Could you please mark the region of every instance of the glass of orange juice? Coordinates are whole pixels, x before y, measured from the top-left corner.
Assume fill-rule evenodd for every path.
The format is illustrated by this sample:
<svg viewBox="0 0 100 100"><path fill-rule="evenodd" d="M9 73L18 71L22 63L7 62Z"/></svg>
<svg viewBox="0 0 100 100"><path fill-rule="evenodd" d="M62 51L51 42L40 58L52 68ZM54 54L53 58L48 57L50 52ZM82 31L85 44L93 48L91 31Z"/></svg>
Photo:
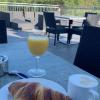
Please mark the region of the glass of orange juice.
<svg viewBox="0 0 100 100"><path fill-rule="evenodd" d="M43 55L46 51L48 47L48 37L43 35L35 35L31 34L30 36L29 34L28 41L28 45L29 49L32 54L36 59L36 65L34 69L30 69L28 72L29 75L33 77L41 77L45 75L46 73L47 72L43 69L40 69L38 65L39 65L39 60L41 55Z"/></svg>

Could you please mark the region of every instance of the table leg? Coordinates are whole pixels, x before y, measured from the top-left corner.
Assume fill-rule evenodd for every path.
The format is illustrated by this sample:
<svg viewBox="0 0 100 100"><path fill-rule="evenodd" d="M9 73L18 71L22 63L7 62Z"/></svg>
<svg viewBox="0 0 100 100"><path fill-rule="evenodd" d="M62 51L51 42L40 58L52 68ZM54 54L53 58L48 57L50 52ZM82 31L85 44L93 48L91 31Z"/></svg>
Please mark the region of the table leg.
<svg viewBox="0 0 100 100"><path fill-rule="evenodd" d="M72 32L72 28L73 20L71 19L69 19L69 30L67 38L67 43L68 45L80 43L76 40L73 40L75 41L71 40L72 38L73 33Z"/></svg>
<svg viewBox="0 0 100 100"><path fill-rule="evenodd" d="M69 19L69 30L67 40L67 44L71 44L70 43L72 36L71 30L73 22L73 20Z"/></svg>

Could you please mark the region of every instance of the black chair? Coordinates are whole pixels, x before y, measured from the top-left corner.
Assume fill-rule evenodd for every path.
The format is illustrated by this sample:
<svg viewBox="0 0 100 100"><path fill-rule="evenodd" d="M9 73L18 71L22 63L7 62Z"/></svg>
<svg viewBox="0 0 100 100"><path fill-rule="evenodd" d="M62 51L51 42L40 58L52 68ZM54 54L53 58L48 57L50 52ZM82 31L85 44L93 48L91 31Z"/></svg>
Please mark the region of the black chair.
<svg viewBox="0 0 100 100"><path fill-rule="evenodd" d="M16 30L18 30L22 28L18 27L18 23L11 21L10 20L10 13L0 11L0 20L5 20L6 24L7 27L12 28Z"/></svg>
<svg viewBox="0 0 100 100"><path fill-rule="evenodd" d="M100 27L86 26L85 26L83 30L83 33L81 38L80 41L78 49L76 55L74 62L75 65L94 75L100 78Z"/></svg>
<svg viewBox="0 0 100 100"><path fill-rule="evenodd" d="M46 26L46 33L49 33L50 36L50 32L51 33L55 35L54 40L54 46L56 44L56 40L59 41L59 35L64 33L68 33L69 32L69 28L66 26L61 25L57 25L56 22L54 14L54 12L43 12L45 20Z"/></svg>
<svg viewBox="0 0 100 100"><path fill-rule="evenodd" d="M6 22L4 20L0 20L0 44L3 43L7 43L7 35L6 26Z"/></svg>
<svg viewBox="0 0 100 100"><path fill-rule="evenodd" d="M40 15L39 13L38 18L38 22L35 26L36 29L43 30L43 15Z"/></svg>
<svg viewBox="0 0 100 100"><path fill-rule="evenodd" d="M80 35L81 37L82 33L83 33L83 27L89 24L87 24L87 20L89 20L90 19L92 21L92 19L90 19L90 17L89 18L88 17L89 15L92 16L92 15L97 15L97 13L93 13L93 12L87 12L85 13L84 17L86 17L86 20L83 20L82 26L72 26L72 29L70 29L70 33L68 39L69 40L69 44L70 44L70 40L71 40L73 34ZM88 19L87 18L88 18ZM94 20L95 21L95 20Z"/></svg>

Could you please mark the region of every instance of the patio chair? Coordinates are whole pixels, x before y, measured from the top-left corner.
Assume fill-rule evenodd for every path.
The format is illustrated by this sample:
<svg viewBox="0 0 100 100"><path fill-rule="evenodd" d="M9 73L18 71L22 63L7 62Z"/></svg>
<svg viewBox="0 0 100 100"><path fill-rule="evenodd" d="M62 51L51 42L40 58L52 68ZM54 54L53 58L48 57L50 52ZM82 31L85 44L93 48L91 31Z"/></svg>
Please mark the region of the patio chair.
<svg viewBox="0 0 100 100"><path fill-rule="evenodd" d="M0 20L0 44L3 43L7 43L7 35L6 26L6 22L4 20Z"/></svg>
<svg viewBox="0 0 100 100"><path fill-rule="evenodd" d="M4 20L6 22L6 26L9 28L14 28L12 29L18 30L22 28L19 28L17 23L12 21L10 21L10 13L0 11L0 20Z"/></svg>
<svg viewBox="0 0 100 100"><path fill-rule="evenodd" d="M66 26L61 25L57 25L54 14L54 12L43 12L44 18L45 18L46 28L46 34L47 32L49 36L51 32L53 34L55 35L54 40L54 45L56 45L56 40L59 41L59 35L61 34L68 33L69 32L69 28Z"/></svg>
<svg viewBox="0 0 100 100"><path fill-rule="evenodd" d="M100 78L100 27L89 26L85 26L83 30L83 32L82 36L80 40L79 46L77 51L76 56L74 61L74 65L75 65L94 75Z"/></svg>
<svg viewBox="0 0 100 100"><path fill-rule="evenodd" d="M86 20L83 20L83 22L82 22L82 26L72 26L72 29L70 30L70 34L68 38L69 38L69 44L70 44L70 40L71 40L73 34L80 35L81 37L82 33L83 33L83 28L85 25L87 25L87 21L90 19L91 21L93 21L93 19L91 19L90 17L88 18L89 15L91 16L91 15L97 15L97 13L87 12L85 13ZM94 19L94 21L96 20ZM93 22L92 22L93 23ZM89 25L89 24L88 25Z"/></svg>
<svg viewBox="0 0 100 100"><path fill-rule="evenodd" d="M38 22L35 26L36 29L43 30L43 15L40 15L39 13L38 18Z"/></svg>

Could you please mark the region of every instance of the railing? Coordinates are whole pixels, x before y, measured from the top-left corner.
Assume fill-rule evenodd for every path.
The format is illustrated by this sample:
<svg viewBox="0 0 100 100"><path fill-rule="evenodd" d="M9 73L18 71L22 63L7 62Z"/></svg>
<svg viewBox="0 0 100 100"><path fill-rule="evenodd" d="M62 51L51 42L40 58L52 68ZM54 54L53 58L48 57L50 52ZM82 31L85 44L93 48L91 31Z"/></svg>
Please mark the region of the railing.
<svg viewBox="0 0 100 100"><path fill-rule="evenodd" d="M23 3L19 3L5 2L0 2L0 11L3 11L10 12L8 11L13 12L18 12L22 11L29 12L38 12L49 11L53 11L58 13L59 14L73 15L78 16L83 16L85 12L95 12L100 13L100 7L99 6L93 7L86 7L88 8L82 7L61 7L58 5L44 4L35 4Z"/></svg>
<svg viewBox="0 0 100 100"><path fill-rule="evenodd" d="M59 11L60 13L60 7L57 5L43 4L36 4L22 3L18 3L4 2L0 2L0 11L24 11L22 10L30 12L36 12L49 11Z"/></svg>

